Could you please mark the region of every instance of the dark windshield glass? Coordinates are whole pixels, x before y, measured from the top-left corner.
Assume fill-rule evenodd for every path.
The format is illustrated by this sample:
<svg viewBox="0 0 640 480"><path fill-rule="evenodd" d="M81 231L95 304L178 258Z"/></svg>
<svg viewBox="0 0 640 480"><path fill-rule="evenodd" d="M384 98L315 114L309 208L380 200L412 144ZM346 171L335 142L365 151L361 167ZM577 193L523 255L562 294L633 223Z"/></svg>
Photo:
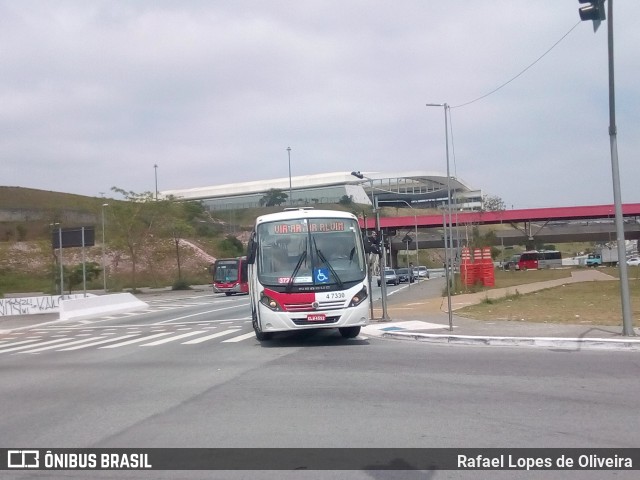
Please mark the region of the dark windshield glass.
<svg viewBox="0 0 640 480"><path fill-rule="evenodd" d="M238 280L238 266L237 262L220 262L215 264L214 281L219 282L234 282Z"/></svg>

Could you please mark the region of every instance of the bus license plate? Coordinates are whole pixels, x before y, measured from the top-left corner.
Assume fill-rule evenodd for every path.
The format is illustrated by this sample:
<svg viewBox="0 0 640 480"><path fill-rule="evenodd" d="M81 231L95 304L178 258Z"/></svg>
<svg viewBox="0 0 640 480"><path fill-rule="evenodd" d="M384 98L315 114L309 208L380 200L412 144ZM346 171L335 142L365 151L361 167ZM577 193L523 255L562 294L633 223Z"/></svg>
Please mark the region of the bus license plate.
<svg viewBox="0 0 640 480"><path fill-rule="evenodd" d="M309 314L311 315L307 315L307 321L312 322L321 322L326 320L326 315L324 314Z"/></svg>

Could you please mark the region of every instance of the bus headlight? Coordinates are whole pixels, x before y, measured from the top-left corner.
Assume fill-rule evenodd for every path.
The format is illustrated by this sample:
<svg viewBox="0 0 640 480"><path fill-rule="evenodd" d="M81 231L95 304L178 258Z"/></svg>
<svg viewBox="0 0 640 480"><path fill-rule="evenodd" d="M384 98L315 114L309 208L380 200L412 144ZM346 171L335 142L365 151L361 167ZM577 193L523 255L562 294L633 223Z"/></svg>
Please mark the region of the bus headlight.
<svg viewBox="0 0 640 480"><path fill-rule="evenodd" d="M262 294L260 300L260 302L268 308L274 311L281 311L282 309L276 300L263 293Z"/></svg>
<svg viewBox="0 0 640 480"><path fill-rule="evenodd" d="M367 290L364 286L358 293L353 296L349 305L351 307L353 307L358 305L362 303L368 296Z"/></svg>

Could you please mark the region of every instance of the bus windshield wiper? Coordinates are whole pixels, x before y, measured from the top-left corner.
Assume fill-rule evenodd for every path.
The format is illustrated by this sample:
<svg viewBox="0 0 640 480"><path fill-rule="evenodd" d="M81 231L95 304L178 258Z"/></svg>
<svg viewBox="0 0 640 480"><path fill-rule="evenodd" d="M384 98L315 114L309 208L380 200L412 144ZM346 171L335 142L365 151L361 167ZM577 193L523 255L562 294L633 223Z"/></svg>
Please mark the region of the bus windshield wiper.
<svg viewBox="0 0 640 480"><path fill-rule="evenodd" d="M286 287L286 292L290 292L292 288L294 281L295 278L300 269L302 264L306 258L307 256L307 250L305 249L300 256L296 265L291 275Z"/></svg>

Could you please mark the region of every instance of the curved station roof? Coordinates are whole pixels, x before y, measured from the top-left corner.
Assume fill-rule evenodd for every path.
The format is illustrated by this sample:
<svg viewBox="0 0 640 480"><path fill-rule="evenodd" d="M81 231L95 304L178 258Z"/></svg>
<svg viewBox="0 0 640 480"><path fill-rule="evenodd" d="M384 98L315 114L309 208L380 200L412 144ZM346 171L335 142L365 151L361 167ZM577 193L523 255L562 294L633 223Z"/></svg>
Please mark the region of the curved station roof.
<svg viewBox="0 0 640 480"><path fill-rule="evenodd" d="M308 201L312 196L314 200L322 199L321 203L335 202L345 195L351 196L356 203L370 203L373 194L380 203L393 204L395 199L399 206L406 206L406 202L414 204L427 203L445 199L448 188L459 198L472 197L479 201L482 194L459 179L452 176L447 183L447 176L437 172L419 171L397 172L361 172L362 179L355 176L350 172L337 172L298 176L220 185L161 191L162 196L172 196L181 200L200 200L215 207L226 205L226 207L254 204L269 190L276 188L288 193L291 186L292 200L298 203Z"/></svg>

